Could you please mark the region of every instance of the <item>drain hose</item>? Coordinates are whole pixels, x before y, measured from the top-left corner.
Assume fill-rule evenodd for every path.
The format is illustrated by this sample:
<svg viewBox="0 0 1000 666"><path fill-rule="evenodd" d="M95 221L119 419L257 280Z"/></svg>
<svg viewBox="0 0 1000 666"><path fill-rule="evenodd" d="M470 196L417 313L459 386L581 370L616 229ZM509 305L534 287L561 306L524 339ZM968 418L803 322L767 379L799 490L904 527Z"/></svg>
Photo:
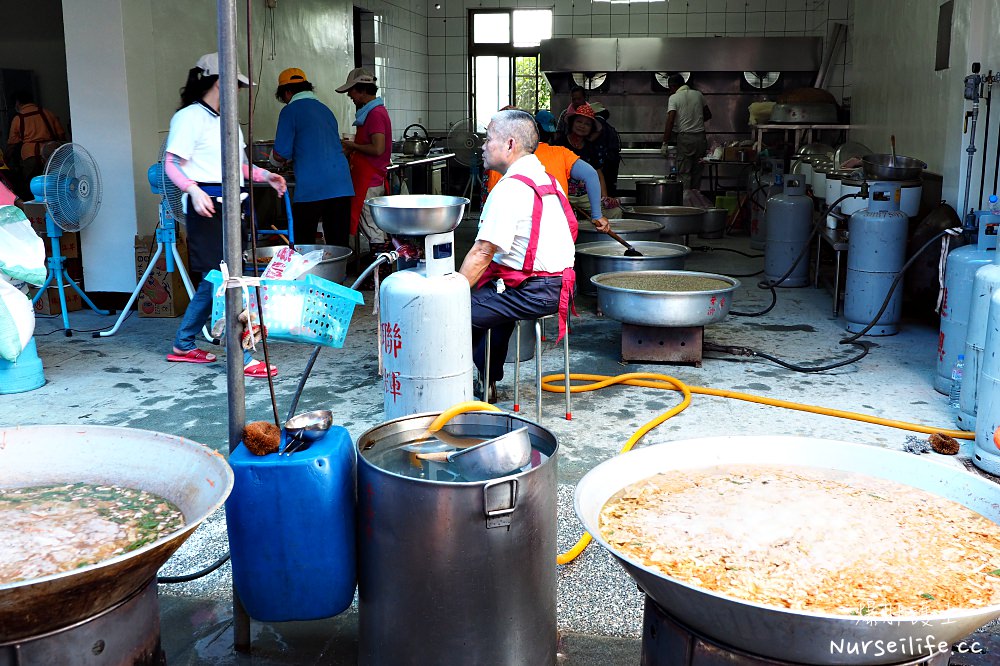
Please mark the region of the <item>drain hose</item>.
<svg viewBox="0 0 1000 666"><path fill-rule="evenodd" d="M690 406L692 393L740 400L811 413L863 422L927 434L940 433L956 439L974 439L975 433L958 430L944 429L853 412L765 397L747 393L696 386L690 386L675 378L657 373L629 373L613 376L572 373L570 377L571 381L585 381L589 383L570 386L570 393L578 393L596 390L617 384L678 391L684 395L679 404L641 426L626 442L618 454L628 452L645 434ZM585 533L569 551L558 555L557 564L567 564L579 556L592 540L590 533ZM564 374L553 374L542 377L541 389L551 392L564 392Z"/></svg>

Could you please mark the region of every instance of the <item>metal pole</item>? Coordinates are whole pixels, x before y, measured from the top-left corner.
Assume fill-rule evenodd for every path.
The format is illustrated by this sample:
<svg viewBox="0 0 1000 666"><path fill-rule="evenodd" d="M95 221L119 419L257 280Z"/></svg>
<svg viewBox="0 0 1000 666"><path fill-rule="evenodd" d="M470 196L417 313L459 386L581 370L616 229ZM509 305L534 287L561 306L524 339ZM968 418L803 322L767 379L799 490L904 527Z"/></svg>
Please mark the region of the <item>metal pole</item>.
<svg viewBox="0 0 1000 666"><path fill-rule="evenodd" d="M241 166L238 107L237 22L236 0L217 0L218 28L218 48L220 67L220 106L222 143L223 233L224 257L232 276L242 277L240 196ZM228 406L228 446L230 454L240 442L245 422L245 389L243 369L243 354L238 329L238 316L242 309L242 295L240 290L227 289L225 297L227 374ZM250 647L250 620L234 587L233 595L234 646L237 651L248 651Z"/></svg>

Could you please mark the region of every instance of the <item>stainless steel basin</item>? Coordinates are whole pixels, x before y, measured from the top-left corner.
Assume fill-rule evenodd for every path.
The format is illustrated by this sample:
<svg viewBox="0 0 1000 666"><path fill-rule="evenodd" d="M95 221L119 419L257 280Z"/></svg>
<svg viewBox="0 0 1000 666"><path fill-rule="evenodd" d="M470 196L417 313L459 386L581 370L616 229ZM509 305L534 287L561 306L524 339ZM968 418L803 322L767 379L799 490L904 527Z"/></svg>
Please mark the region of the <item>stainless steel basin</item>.
<svg viewBox="0 0 1000 666"><path fill-rule="evenodd" d="M641 219L620 218L609 220L611 230L628 242L633 243L637 241L654 241L659 239L664 226L659 222ZM598 231L589 220L580 220L578 235L576 242L578 245L605 241L610 239L608 234Z"/></svg>
<svg viewBox="0 0 1000 666"><path fill-rule="evenodd" d="M451 231L458 227L463 217L466 206L470 203L469 199L462 197L435 195L395 195L391 196L374 197L364 202L371 212L377 226L388 234L407 236L423 236Z"/></svg>

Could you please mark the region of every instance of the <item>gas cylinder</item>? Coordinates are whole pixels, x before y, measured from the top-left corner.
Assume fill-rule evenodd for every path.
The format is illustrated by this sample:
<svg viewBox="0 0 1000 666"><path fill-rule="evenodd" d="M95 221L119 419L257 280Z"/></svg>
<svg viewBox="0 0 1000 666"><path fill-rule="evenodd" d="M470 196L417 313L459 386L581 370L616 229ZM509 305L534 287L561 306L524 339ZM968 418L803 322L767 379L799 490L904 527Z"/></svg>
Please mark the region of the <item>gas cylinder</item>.
<svg viewBox="0 0 1000 666"><path fill-rule="evenodd" d="M805 186L801 176L794 174L787 174L784 179L784 189L782 193L768 199L765 256L765 278L770 281L776 281L785 274L806 250L811 238L813 202L805 193ZM808 283L809 262L807 257L802 257L795 266L790 275L778 287L801 287Z"/></svg>
<svg viewBox="0 0 1000 666"><path fill-rule="evenodd" d="M956 248L948 254L944 284L940 307L940 324L934 389L947 396L951 385L951 373L959 354L964 354L970 313L972 290L977 270L984 265L991 263L996 254L998 218L994 218L984 211L977 211L975 215L979 231L977 243Z"/></svg>
<svg viewBox="0 0 1000 666"><path fill-rule="evenodd" d="M474 366L472 356L470 289L467 278L454 270L454 234L449 232L425 236L425 256L416 267L395 272L381 282L379 297L380 307L379 343L382 362L385 418L391 419L429 411L443 411L454 404L472 399Z"/></svg>
<svg viewBox="0 0 1000 666"><path fill-rule="evenodd" d="M863 330L878 312L897 274L905 263L908 217L899 210L899 185L888 182L871 183L867 208L854 213L848 221L849 239L844 309L847 331L854 333ZM871 336L893 335L897 333L902 301L902 282L894 292L886 310L867 334Z"/></svg>
<svg viewBox="0 0 1000 666"><path fill-rule="evenodd" d="M993 262L982 266L976 272L971 291L965 347L965 361L958 412L956 418L956 423L961 429L970 431L977 430L977 414L979 402L978 396L980 373L983 363L987 340L987 332L991 315L991 298L1000 287L1000 254L994 252Z"/></svg>
<svg viewBox="0 0 1000 666"><path fill-rule="evenodd" d="M1000 438L997 434L997 430L1000 425L1000 356L995 352L1000 344L1000 288L992 293L989 302L984 349L991 350L987 353L980 353L980 371L977 383L977 394L978 402L975 423L975 449L972 456L974 465L991 474L1000 475ZM963 373L962 390L964 394L966 384ZM980 269L994 268L996 264L991 264Z"/></svg>

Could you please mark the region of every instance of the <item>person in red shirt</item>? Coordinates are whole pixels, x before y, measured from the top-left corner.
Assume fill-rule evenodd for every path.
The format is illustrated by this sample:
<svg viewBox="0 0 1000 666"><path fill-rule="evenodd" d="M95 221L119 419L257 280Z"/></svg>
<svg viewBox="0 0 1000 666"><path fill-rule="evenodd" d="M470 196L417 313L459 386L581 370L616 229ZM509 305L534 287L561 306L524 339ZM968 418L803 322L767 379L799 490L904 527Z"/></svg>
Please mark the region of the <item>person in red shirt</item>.
<svg viewBox="0 0 1000 666"><path fill-rule="evenodd" d="M344 85L337 88L337 92L346 93L357 109L354 125L357 129L353 140L343 140L342 144L348 156L354 190L351 212L351 234L359 232L366 237L374 254L386 248L388 239L385 233L375 225L370 213L364 205L365 199L386 195L386 172L390 163L392 134L391 121L382 99L376 95L378 89L375 74L364 68L356 68L350 72Z"/></svg>

